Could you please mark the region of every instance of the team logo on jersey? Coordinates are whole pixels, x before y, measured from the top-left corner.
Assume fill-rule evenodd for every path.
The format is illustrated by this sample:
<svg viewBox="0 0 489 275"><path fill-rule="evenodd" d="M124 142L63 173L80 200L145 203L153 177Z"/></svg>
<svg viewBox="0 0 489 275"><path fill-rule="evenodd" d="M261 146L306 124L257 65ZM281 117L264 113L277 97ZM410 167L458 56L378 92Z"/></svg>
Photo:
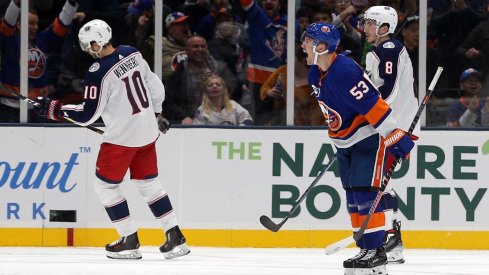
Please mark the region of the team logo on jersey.
<svg viewBox="0 0 489 275"><path fill-rule="evenodd" d="M29 78L36 79L40 78L43 75L46 68L46 57L42 51L36 47L31 47L29 48L28 59L28 72Z"/></svg>
<svg viewBox="0 0 489 275"><path fill-rule="evenodd" d="M92 64L89 69L89 72L94 72L98 70L100 68L100 64L97 62L96 62Z"/></svg>
<svg viewBox="0 0 489 275"><path fill-rule="evenodd" d="M333 131L336 131L340 129L342 124L342 120L341 117L338 112L327 106L324 102L320 101L319 100L319 105L324 115L329 128Z"/></svg>
<svg viewBox="0 0 489 275"><path fill-rule="evenodd" d="M395 48L395 44L392 42L387 42L383 44L383 48L387 48L390 49Z"/></svg>
<svg viewBox="0 0 489 275"><path fill-rule="evenodd" d="M187 53L184 51L176 53L172 58L171 63L172 70L175 71L176 68L179 63L181 63L187 59Z"/></svg>

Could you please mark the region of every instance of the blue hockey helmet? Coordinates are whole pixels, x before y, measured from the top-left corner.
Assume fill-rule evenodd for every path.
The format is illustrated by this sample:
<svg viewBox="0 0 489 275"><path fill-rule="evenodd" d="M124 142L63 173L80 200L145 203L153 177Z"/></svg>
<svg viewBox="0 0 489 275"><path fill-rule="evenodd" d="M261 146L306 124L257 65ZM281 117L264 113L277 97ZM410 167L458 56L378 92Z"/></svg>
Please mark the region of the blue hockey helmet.
<svg viewBox="0 0 489 275"><path fill-rule="evenodd" d="M311 23L307 28L302 35L301 41L303 41L305 37L313 39L313 45L316 46L322 43L326 43L328 52L334 52L338 46L340 42L340 35L338 30L333 24L325 23Z"/></svg>

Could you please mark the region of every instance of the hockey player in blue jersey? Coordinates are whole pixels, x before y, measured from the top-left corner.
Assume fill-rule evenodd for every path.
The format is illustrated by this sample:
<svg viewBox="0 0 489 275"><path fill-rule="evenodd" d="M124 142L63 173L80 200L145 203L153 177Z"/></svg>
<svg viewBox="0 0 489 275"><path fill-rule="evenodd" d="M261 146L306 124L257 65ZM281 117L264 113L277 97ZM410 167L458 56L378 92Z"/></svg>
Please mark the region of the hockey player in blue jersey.
<svg viewBox="0 0 489 275"><path fill-rule="evenodd" d="M418 102L416 97L412 63L405 47L400 41L393 39L388 36L395 32L398 20L397 12L392 7L384 6L372 6L364 14L363 23L363 27L367 42L372 44L374 47L366 56L366 71L372 82L380 92L381 96L391 107L393 114L401 129L407 132L411 124L412 119L416 114L418 107ZM396 193L392 188L393 184L389 184L383 194L381 203L384 204L384 209L386 224L386 232L384 242L384 246L390 263L404 263L404 258L402 253L403 247L400 228L401 228L401 222L397 216L398 206L398 201ZM390 153L385 167L389 167L394 160L394 158Z"/></svg>
<svg viewBox="0 0 489 275"><path fill-rule="evenodd" d="M342 185L346 193L346 199L351 220L353 231L357 231L365 220L371 205L380 189L386 154L386 149L396 157L407 159L414 145L408 134L400 129L388 104L380 97L379 92L359 65L350 58L334 53L340 41L339 33L334 25L323 23L313 23L304 32L301 46L307 54L307 61L310 66L309 75L309 82L313 88L316 97L324 114L329 127L329 136L337 148L337 157ZM364 235L356 243L360 250L357 255L343 262L346 274L387 274L387 258L383 244L385 220L383 206L379 204L369 222Z"/></svg>
<svg viewBox="0 0 489 275"><path fill-rule="evenodd" d="M169 259L185 255L189 253L185 238L179 228L173 208L167 193L163 190L158 175L157 158L155 144L159 136L159 130L164 133L168 130L169 124L161 114L165 93L164 87L161 81L151 70L139 51L129 46L121 46L114 48L111 44L112 30L103 20L92 20L81 27L78 35L81 49L96 59L87 72L84 79L84 102L78 105L64 105L58 101L47 98L38 99L40 106L36 111L43 117L54 120L60 120L66 116L81 125L89 125L101 117L106 127L96 164L96 181L94 187L104 206L110 219L122 238L105 246L107 257L117 259L141 259L137 230L131 218L127 202L119 186L128 170L132 181L156 218L161 224L166 236L166 242L159 248L165 258Z"/></svg>

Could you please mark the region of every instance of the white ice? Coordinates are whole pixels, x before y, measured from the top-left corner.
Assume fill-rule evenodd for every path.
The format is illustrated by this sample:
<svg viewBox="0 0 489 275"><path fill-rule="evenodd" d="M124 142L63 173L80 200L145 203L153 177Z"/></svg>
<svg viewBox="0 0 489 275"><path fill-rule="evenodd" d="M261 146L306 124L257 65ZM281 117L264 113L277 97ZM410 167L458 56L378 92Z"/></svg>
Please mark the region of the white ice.
<svg viewBox="0 0 489 275"><path fill-rule="evenodd" d="M93 275L132 274L191 275L262 275L266 274L275 275L328 275L343 274L342 261L356 254L357 249L346 249L328 257L321 249L285 249L219 248L191 247L191 253L181 258L166 261L159 252L157 247L146 246L141 248L143 260L115 260L106 258L104 248L50 248L28 247L0 247L0 274L48 274L52 275L63 274L88 274ZM421 275L442 274L452 275L489 274L489 251L433 250L406 249L404 253L407 263L400 265L388 265L389 274Z"/></svg>

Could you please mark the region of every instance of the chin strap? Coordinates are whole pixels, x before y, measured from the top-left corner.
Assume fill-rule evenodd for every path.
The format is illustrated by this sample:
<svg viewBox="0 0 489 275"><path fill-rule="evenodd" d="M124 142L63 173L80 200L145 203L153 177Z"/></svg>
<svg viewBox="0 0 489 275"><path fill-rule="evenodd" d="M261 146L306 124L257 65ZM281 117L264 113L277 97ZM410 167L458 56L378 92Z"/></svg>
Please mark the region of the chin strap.
<svg viewBox="0 0 489 275"><path fill-rule="evenodd" d="M100 54L103 48L104 47L100 47L98 51L97 52L93 51L90 47L89 52L93 57L98 59L101 58Z"/></svg>
<svg viewBox="0 0 489 275"><path fill-rule="evenodd" d="M326 50L322 52L317 52L316 50L316 46L318 45L314 45L312 50L313 50L314 55L315 53L313 64L316 65L317 65L317 61L319 56L322 55L323 55L329 52L329 50Z"/></svg>
<svg viewBox="0 0 489 275"><path fill-rule="evenodd" d="M382 35L378 33L379 31L379 27L377 27L376 32L377 37L376 38L374 45L376 46L380 45L379 44L380 37L381 38L389 35L389 33L387 32L383 34Z"/></svg>

